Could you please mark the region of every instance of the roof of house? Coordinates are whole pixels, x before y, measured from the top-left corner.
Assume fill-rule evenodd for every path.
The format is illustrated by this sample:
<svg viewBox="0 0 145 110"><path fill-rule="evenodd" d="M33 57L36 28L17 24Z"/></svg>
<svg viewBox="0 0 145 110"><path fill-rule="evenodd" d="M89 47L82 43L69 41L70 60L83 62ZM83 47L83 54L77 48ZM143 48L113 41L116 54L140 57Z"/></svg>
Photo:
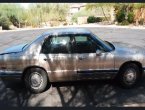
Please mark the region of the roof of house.
<svg viewBox="0 0 145 110"><path fill-rule="evenodd" d="M71 6L69 7L74 8L78 8L83 7L87 4L85 3L71 3Z"/></svg>

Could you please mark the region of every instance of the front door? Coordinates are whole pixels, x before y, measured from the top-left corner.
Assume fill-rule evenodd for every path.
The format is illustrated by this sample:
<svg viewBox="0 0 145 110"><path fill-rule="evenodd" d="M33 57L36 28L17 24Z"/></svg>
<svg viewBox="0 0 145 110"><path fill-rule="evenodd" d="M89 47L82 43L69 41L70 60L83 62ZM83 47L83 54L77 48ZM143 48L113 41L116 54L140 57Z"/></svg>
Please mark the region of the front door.
<svg viewBox="0 0 145 110"><path fill-rule="evenodd" d="M74 54L75 52L77 57L76 62L77 69L78 79L88 79L103 78L110 77L113 73L111 72L114 72L114 58L113 54L112 54L108 52L103 51L103 48L101 46L97 45L95 41L88 35L79 35L79 34L74 36L74 40L75 42L73 48L75 49ZM102 51L102 53L98 54L95 52L98 50Z"/></svg>

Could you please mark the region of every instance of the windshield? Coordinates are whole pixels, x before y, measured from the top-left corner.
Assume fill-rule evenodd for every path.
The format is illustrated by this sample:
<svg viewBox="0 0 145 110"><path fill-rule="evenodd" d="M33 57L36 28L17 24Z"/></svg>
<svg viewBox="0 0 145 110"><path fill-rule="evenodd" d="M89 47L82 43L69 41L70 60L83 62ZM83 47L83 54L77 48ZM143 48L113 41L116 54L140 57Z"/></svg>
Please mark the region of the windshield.
<svg viewBox="0 0 145 110"><path fill-rule="evenodd" d="M22 50L24 50L30 45L38 39L41 37L39 36L38 36L32 40L23 47Z"/></svg>

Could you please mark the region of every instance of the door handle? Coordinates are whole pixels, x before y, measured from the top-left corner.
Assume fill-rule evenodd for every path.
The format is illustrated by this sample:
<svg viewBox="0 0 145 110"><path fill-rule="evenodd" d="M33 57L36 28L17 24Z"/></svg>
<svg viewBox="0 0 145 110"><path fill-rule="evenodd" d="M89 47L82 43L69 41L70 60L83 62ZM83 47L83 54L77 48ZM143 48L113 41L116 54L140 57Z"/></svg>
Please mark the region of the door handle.
<svg viewBox="0 0 145 110"><path fill-rule="evenodd" d="M42 60L46 61L51 60L51 58L45 58Z"/></svg>
<svg viewBox="0 0 145 110"><path fill-rule="evenodd" d="M79 60L84 60L86 58L83 56L79 56Z"/></svg>
<svg viewBox="0 0 145 110"><path fill-rule="evenodd" d="M45 59L44 57L44 61L47 61L46 57Z"/></svg>

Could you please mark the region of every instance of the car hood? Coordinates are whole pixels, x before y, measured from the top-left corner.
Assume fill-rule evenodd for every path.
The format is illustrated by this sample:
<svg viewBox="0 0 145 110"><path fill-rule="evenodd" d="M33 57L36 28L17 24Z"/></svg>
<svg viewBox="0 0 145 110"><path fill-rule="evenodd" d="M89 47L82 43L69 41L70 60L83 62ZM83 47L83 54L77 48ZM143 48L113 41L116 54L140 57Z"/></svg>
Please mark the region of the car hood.
<svg viewBox="0 0 145 110"><path fill-rule="evenodd" d="M145 49L139 46L134 45L127 43L116 42L112 42L115 47L115 51L123 52L127 53L125 52L134 54L137 53L144 53L145 51L144 52Z"/></svg>
<svg viewBox="0 0 145 110"><path fill-rule="evenodd" d="M4 51L0 52L0 55L5 54L15 53L22 52L24 47L28 44L18 44L20 45L16 45L6 49Z"/></svg>

